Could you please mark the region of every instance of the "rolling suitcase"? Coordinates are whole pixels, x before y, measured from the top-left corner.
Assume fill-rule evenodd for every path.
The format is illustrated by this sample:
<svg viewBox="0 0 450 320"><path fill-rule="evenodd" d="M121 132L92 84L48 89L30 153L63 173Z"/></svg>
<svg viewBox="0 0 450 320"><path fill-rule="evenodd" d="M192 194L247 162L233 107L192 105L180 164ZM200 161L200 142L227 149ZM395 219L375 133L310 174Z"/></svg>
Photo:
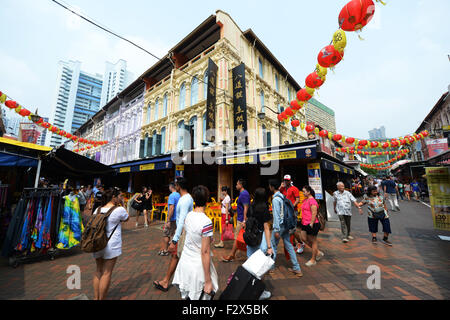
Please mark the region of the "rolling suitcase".
<svg viewBox="0 0 450 320"><path fill-rule="evenodd" d="M263 282L255 277L251 274L245 269L241 266L239 266L229 284L225 289L221 295L219 300L258 300L261 295L265 289L265 286Z"/></svg>

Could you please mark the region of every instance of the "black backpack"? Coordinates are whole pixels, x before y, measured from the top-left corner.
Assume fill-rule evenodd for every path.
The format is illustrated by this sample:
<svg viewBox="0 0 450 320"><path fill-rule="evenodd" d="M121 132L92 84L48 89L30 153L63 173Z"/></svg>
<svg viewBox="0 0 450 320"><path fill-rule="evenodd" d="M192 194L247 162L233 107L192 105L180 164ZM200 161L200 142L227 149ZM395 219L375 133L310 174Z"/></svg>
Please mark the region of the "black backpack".
<svg viewBox="0 0 450 320"><path fill-rule="evenodd" d="M263 230L260 230L258 226L258 222L256 218L253 216L254 214L253 206L249 206L249 214L247 218L247 220L245 224L245 231L243 235L244 240L247 245L250 246L257 246L261 244L262 240Z"/></svg>

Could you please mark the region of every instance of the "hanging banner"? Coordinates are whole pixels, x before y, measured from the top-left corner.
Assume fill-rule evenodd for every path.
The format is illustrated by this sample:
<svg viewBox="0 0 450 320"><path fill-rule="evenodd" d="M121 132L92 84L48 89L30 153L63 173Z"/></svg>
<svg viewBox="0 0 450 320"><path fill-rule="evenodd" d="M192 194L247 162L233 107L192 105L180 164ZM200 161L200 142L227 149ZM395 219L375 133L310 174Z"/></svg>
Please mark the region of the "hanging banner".
<svg viewBox="0 0 450 320"><path fill-rule="evenodd" d="M307 167L308 173L308 180L309 184L311 187L315 192L315 199L322 200L323 200L322 187L321 180L321 176L320 163L308 163Z"/></svg>
<svg viewBox="0 0 450 320"><path fill-rule="evenodd" d="M45 129L33 123L20 123L19 128L19 141L24 142L32 143L36 144L38 140L42 133Z"/></svg>
<svg viewBox="0 0 450 320"><path fill-rule="evenodd" d="M215 114L216 108L216 92L217 74L218 68L216 64L209 57L208 64L208 73L207 98L206 121L206 140L209 142L215 142L215 120L216 112Z"/></svg>
<svg viewBox="0 0 450 320"><path fill-rule="evenodd" d="M246 93L245 70L245 64L241 63L240 65L236 67L232 70L233 84L233 95L234 117L234 127L235 133L234 144L239 145L244 147L248 144L247 129L247 114Z"/></svg>
<svg viewBox="0 0 450 320"><path fill-rule="evenodd" d="M450 167L425 167L430 200L434 228L438 230L443 230L450 231Z"/></svg>
<svg viewBox="0 0 450 320"><path fill-rule="evenodd" d="M441 139L427 140L426 143L428 150L429 158L431 158L440 154L448 150L448 140L444 138L445 139Z"/></svg>

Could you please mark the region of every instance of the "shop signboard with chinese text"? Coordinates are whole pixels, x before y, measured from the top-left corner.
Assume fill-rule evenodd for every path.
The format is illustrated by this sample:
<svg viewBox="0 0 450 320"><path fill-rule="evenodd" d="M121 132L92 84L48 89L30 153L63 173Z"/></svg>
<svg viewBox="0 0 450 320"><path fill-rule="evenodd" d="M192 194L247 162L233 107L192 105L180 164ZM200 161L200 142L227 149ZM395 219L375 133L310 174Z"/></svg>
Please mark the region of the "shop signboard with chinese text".
<svg viewBox="0 0 450 320"><path fill-rule="evenodd" d="M208 72L207 97L206 120L206 140L209 142L215 142L215 132L216 102L216 92L217 74L218 68L216 64L209 58L208 65Z"/></svg>
<svg viewBox="0 0 450 320"><path fill-rule="evenodd" d="M235 135L234 140L234 144L245 147L248 143L247 130L247 113L246 92L245 69L245 64L243 63L236 67L232 70L233 84L233 107L234 115L233 113Z"/></svg>

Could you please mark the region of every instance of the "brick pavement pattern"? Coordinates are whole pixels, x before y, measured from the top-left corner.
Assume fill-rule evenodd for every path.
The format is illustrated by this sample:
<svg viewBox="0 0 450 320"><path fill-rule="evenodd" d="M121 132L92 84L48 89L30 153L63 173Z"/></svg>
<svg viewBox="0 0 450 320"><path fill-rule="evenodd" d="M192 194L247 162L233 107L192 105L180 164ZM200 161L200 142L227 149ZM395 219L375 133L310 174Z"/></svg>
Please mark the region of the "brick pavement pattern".
<svg viewBox="0 0 450 320"><path fill-rule="evenodd" d="M275 273L264 278L267 288L273 293L272 300L365 300L370 299L407 300L418 299L423 300L450 299L450 277L448 273L450 266L450 242L440 240L437 235L450 236L449 232L434 231L430 210L421 203L411 202L400 202L401 212L391 212L391 223L393 234L390 238L394 247L388 247L379 242L373 245L368 231L366 211L362 217L353 208L352 235L356 238L345 244L341 242L340 226L338 222L329 222L325 231L319 234L319 248L325 253L325 257L312 268L304 266L311 256L311 252L307 247L304 253L298 256L304 276L298 279L286 269L291 266L284 256L280 242ZM9 266L6 259L0 260L0 299L72 299L85 294L89 299L93 299L92 276L96 265L91 255L83 253L78 247L65 252L58 252L55 260L51 261L46 257L30 263L21 264L15 269ZM157 256L162 236L162 225L160 221L153 222L147 230L142 227L135 228L135 219L131 218L124 226L123 237L123 254L119 258L113 273L108 299L171 300L180 300L180 295L177 289L173 287L166 293L157 290L152 286L152 281L162 279L167 269L170 258ZM229 252L233 243L227 242L224 249L213 248L213 262L219 274L219 288L218 297L225 287L227 279L236 268L245 261L245 254L240 252L241 258L231 263L220 262L221 256ZM66 272L69 265L79 265L81 270L81 290L68 290L66 283L69 276ZM366 272L369 265L378 265L381 270L381 289L368 290L366 283L370 275ZM220 239L217 231L214 236L215 240ZM378 239L383 237L380 231Z"/></svg>

